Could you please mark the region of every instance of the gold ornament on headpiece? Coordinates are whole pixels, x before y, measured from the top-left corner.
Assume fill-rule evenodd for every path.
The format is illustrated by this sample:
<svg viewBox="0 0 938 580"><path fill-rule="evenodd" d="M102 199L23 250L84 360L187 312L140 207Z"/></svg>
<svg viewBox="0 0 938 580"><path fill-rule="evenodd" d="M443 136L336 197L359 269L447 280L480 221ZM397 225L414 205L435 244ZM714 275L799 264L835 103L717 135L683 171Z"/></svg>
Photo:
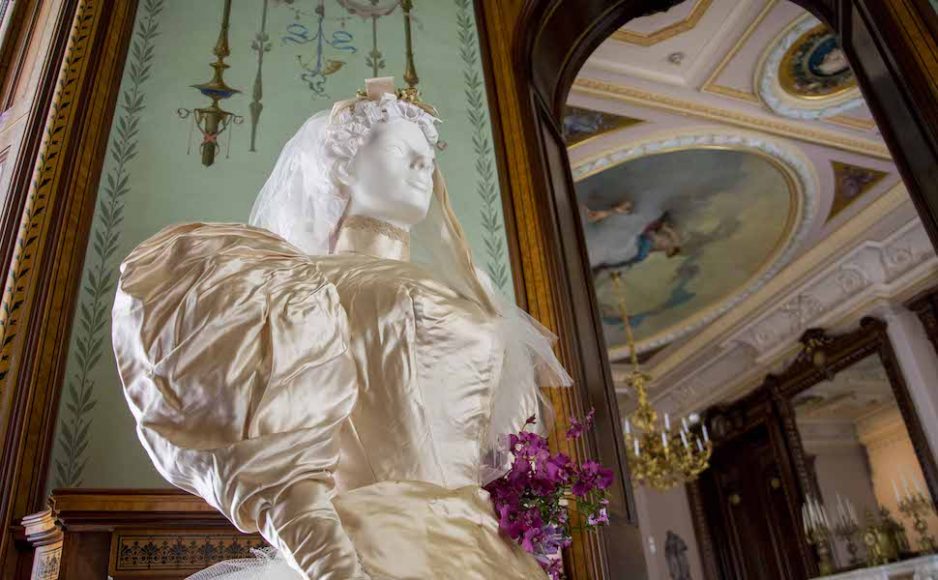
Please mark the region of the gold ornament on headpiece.
<svg viewBox="0 0 938 580"><path fill-rule="evenodd" d="M389 93L394 94L399 100L407 102L422 109L435 117L439 116L437 109L431 105L422 101L417 85L419 81L414 60L414 56L411 23L411 13L413 6L413 0L402 0L401 5L404 15L405 39L405 69L403 78L408 87L394 90L393 77L382 77L366 80L366 88L357 90L356 97L374 100L379 100L382 94Z"/></svg>

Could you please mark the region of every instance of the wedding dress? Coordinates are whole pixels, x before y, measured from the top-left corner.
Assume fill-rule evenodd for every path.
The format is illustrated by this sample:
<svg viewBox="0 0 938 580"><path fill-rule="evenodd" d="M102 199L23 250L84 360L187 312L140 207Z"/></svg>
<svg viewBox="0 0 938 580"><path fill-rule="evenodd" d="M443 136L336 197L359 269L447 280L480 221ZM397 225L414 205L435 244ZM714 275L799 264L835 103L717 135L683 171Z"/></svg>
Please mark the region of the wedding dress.
<svg viewBox="0 0 938 580"><path fill-rule="evenodd" d="M113 312L113 343L126 396L137 423L138 435L157 469L169 482L204 498L243 532L259 532L278 551L204 570L197 578L350 579L514 579L546 577L534 559L501 535L487 492L481 486L503 472L507 458L499 449L500 436L520 428L526 417L543 412L538 385L570 383L550 349L551 338L518 308L501 300L475 269L438 169L432 171L432 193L425 219L410 229L365 215L351 215L347 187L366 148L378 164L398 163L404 145L394 145L395 131L385 131L381 147L371 142L377 129L405 119L431 144L435 144L435 118L421 106L386 94L337 104L331 115L315 115L287 145L255 206L251 222L257 225L195 223L169 227L137 247L124 262ZM390 192L396 177L386 179Z"/></svg>

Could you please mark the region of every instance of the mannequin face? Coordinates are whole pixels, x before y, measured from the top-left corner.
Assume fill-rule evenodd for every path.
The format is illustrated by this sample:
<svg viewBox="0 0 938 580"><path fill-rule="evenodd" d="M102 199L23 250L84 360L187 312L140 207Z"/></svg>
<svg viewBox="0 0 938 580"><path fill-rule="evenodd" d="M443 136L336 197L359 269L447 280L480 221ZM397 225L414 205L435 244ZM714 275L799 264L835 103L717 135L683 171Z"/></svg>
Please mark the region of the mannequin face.
<svg viewBox="0 0 938 580"><path fill-rule="evenodd" d="M433 190L434 150L417 124L403 119L395 119L375 126L353 160L351 168L351 182L347 184L350 199L348 215L365 215L405 229L423 220L427 215Z"/></svg>

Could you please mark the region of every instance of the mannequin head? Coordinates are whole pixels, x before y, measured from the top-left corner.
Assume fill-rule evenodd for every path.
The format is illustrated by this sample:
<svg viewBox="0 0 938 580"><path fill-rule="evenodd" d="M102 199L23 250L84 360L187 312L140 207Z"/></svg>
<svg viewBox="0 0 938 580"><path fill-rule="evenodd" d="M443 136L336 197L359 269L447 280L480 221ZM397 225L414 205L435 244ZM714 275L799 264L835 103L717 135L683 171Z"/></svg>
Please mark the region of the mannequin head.
<svg viewBox="0 0 938 580"><path fill-rule="evenodd" d="M435 164L435 153L424 132L415 122L401 118L394 118L387 121L376 123L355 155L344 184L349 201L347 215L360 215L384 221L401 228L407 229L423 220L427 214L433 192L433 175Z"/></svg>

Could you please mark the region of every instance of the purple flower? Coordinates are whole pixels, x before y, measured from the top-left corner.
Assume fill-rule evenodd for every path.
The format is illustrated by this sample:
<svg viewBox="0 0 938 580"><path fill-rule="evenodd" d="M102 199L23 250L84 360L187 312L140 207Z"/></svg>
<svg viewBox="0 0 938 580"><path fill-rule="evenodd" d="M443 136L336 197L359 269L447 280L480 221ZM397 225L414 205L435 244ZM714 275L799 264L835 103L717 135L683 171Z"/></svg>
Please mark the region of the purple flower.
<svg viewBox="0 0 938 580"><path fill-rule="evenodd" d="M548 574L551 580L558 580L563 577L563 567L562 560L558 558L553 558L546 567L542 566Z"/></svg>
<svg viewBox="0 0 938 580"><path fill-rule="evenodd" d="M595 413L595 409L590 409L582 422L579 421L574 418L570 418L570 426L566 433L566 439L575 439L581 437L583 433L591 428Z"/></svg>
<svg viewBox="0 0 938 580"><path fill-rule="evenodd" d="M485 485L493 503L502 533L533 555L552 580L562 579L562 563L559 556L561 550L571 545L567 506L562 501L565 496L574 495L580 513L588 514L588 528L609 524L605 491L613 483L613 473L596 462L589 459L578 465L563 453L551 453L547 439L525 429L536 422L532 415L520 431L503 438L513 456L511 467L504 476ZM592 424L594 413L592 409L582 421L573 420L567 434L570 439L580 437Z"/></svg>
<svg viewBox="0 0 938 580"><path fill-rule="evenodd" d="M609 521L607 510L604 506L589 516L587 520L587 524L593 527L604 524L607 524Z"/></svg>

